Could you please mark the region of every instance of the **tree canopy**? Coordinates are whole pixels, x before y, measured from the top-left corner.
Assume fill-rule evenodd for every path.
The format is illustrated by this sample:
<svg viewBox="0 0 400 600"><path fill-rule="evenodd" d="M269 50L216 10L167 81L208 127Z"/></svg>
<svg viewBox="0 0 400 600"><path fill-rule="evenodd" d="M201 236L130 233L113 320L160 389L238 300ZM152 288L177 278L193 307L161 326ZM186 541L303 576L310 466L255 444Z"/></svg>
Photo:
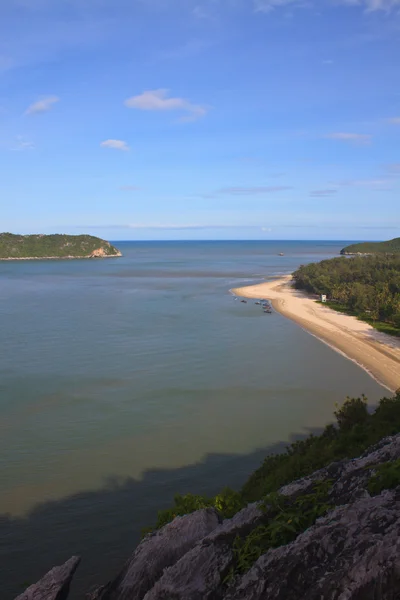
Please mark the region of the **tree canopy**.
<svg viewBox="0 0 400 600"><path fill-rule="evenodd" d="M47 235L38 234L34 235L17 235L9 233L0 233L0 259L47 258L87 257L94 256L119 256L120 254L118 250L108 242L97 237L86 235L77 235L77 236L61 234Z"/></svg>
<svg viewBox="0 0 400 600"><path fill-rule="evenodd" d="M393 254L400 253L400 238L396 238L391 240L383 242L364 242L351 245L346 247L341 250L341 254L376 254L380 253L389 254Z"/></svg>
<svg viewBox="0 0 400 600"><path fill-rule="evenodd" d="M326 294L328 299L336 309L345 309L365 320L376 322L387 323L393 327L393 331L387 332L400 334L400 255L379 255L357 256L349 258L340 257L302 266L293 274L295 287L316 294Z"/></svg>

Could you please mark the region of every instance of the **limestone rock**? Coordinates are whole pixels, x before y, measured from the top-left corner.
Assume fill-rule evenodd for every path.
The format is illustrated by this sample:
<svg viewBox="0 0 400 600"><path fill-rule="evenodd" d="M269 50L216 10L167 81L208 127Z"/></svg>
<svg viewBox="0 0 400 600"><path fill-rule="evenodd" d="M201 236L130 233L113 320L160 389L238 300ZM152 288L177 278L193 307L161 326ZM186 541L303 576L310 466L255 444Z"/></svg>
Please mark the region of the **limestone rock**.
<svg viewBox="0 0 400 600"><path fill-rule="evenodd" d="M211 508L207 508L183 517L178 517L160 530L153 533L144 538L118 577L89 596L90 600L141 600L147 592L161 576L165 568L176 563L182 556L187 554L197 542L204 538L217 527L220 521L216 511Z"/></svg>
<svg viewBox="0 0 400 600"><path fill-rule="evenodd" d="M263 514L256 504L251 504L238 513L231 519L226 520L209 535L200 542L174 565L166 569L162 577L146 595L143 600L168 600L172 598L176 600L205 600L214 598L217 590L222 591L224 578L233 562L232 542L237 535L245 535L260 522Z"/></svg>
<svg viewBox="0 0 400 600"><path fill-rule="evenodd" d="M62 565L52 569L37 583L31 586L22 594L18 596L15 600L67 600L70 583L75 572L80 562L80 558L74 556Z"/></svg>
<svg viewBox="0 0 400 600"><path fill-rule="evenodd" d="M224 600L298 600L303 597L309 600L394 600L400 597L400 485L396 490L386 491L374 498L364 498L350 505L342 506L317 521L315 525L301 535L292 543L267 552L254 565L224 596Z"/></svg>

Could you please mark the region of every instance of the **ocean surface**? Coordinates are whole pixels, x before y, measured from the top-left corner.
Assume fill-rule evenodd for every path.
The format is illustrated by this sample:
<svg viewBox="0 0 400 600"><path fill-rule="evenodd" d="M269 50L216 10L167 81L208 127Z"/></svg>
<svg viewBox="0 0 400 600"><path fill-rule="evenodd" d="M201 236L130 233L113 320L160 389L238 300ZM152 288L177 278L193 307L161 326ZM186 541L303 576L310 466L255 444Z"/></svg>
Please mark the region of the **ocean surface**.
<svg viewBox="0 0 400 600"><path fill-rule="evenodd" d="M82 592L114 575L138 542L141 528L153 524L158 509L169 506L176 492L215 493L226 485L238 488L268 453L282 449L287 442L316 431L332 420L334 405L349 395L366 394L372 404L388 392L356 365L278 314L265 315L254 302L240 303L228 290L291 272L302 264L335 256L347 242L284 242L115 242L124 254L122 258L99 260L0 262L0 587L2 600L9 600L53 566L76 554L83 556L70 598L82 598Z"/></svg>

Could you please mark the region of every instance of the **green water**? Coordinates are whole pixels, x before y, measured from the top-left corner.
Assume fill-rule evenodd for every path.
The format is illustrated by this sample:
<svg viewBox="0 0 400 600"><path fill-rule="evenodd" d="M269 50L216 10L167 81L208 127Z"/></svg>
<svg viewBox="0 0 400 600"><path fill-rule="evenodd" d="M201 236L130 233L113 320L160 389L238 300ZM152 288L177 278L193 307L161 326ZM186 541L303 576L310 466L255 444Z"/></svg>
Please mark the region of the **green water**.
<svg viewBox="0 0 400 600"><path fill-rule="evenodd" d="M387 392L357 366L276 313L267 316L250 300L246 305L234 300L228 289L292 271L301 264L336 255L345 242L183 242L177 243L120 243L124 258L99 261L39 261L0 263L1 360L0 365L0 528L1 587L6 600L20 592L25 582L33 582L48 569L75 553L83 556L72 597L81 597L82 590L105 580L117 570L138 541L140 528L153 522L156 510L170 504L174 492L213 493L225 485L239 486L269 451L281 448L288 440L317 430L331 420L334 404L348 395L367 394L372 403Z"/></svg>

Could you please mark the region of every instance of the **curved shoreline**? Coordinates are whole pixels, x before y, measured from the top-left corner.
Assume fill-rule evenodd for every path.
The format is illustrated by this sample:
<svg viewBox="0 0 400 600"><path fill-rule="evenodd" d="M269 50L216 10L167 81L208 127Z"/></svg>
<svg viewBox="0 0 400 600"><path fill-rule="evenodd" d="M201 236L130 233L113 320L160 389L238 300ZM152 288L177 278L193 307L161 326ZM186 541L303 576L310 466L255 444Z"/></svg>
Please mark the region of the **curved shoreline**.
<svg viewBox="0 0 400 600"><path fill-rule="evenodd" d="M292 277L290 275L268 282L234 289L230 290L238 296L256 299L265 298L270 300L275 310L284 316L292 320L304 329L343 355L355 362L380 383L393 392L400 388L400 339L379 332L367 323L360 321L355 317L342 314L318 303L303 292L293 289L290 284Z"/></svg>

